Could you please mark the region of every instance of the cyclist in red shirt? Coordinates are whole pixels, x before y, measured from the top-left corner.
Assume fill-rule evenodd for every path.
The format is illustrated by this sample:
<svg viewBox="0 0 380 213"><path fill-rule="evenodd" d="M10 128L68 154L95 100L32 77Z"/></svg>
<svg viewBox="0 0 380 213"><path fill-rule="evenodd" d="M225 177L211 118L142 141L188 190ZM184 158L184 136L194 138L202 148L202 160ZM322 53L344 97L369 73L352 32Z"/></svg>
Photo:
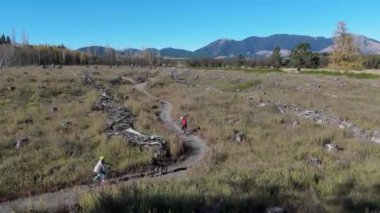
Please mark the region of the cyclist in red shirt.
<svg viewBox="0 0 380 213"><path fill-rule="evenodd" d="M181 130L184 132L182 133L186 133L187 127L187 122L186 115L185 116L181 116L180 118L181 120Z"/></svg>

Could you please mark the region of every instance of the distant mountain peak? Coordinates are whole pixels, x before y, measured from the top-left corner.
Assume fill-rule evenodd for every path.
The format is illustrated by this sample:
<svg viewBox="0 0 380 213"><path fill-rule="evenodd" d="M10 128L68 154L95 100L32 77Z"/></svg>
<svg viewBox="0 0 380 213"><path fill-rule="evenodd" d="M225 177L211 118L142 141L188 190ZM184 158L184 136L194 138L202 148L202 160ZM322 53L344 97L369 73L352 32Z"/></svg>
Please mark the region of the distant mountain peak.
<svg viewBox="0 0 380 213"><path fill-rule="evenodd" d="M216 58L233 57L237 56L241 54L247 57L266 57L270 55L274 48L279 47L282 55L287 55L294 47L300 43L309 43L313 51L320 52L328 52L332 50L333 38L327 38L320 36L316 37L300 35L284 34L274 34L269 36L263 37L252 36L239 41L226 38L216 40L205 46L193 52L191 51L169 47L158 50L153 48L148 48L145 50L159 51L161 57L180 58L205 57L212 57ZM356 43L364 54L380 54L380 42L376 40L360 35L354 35ZM82 52L90 52L99 55L103 55L107 47L95 46L88 47L77 49ZM134 49L130 49L127 51L135 53L142 50ZM113 50L122 54L126 51L119 51Z"/></svg>

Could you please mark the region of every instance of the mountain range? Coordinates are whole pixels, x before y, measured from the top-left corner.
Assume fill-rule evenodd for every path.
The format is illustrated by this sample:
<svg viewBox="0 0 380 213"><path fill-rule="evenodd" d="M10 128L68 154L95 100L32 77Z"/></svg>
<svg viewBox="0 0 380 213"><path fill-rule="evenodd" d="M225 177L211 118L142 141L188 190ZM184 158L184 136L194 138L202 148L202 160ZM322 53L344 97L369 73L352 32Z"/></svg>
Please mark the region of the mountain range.
<svg viewBox="0 0 380 213"><path fill-rule="evenodd" d="M249 37L240 41L229 39L219 39L195 51L190 51L182 49L169 48L157 49L151 48L148 50L159 52L160 56L170 58L184 58L207 57L219 58L224 57L235 57L241 54L247 57L265 57L270 56L274 48L279 47L281 50L281 54L285 56L289 54L292 49L299 43L309 43L313 52L330 52L333 47L333 38L315 37L300 35L278 34L267 36L268 37L259 37L255 36ZM380 42L376 40L360 35L354 35L354 42L364 54L380 54ZM90 46L78 49L78 51L91 53L99 56L103 56L108 48L100 46ZM128 49L121 51L110 48L110 50L121 55L132 54L137 53L142 50L136 49Z"/></svg>

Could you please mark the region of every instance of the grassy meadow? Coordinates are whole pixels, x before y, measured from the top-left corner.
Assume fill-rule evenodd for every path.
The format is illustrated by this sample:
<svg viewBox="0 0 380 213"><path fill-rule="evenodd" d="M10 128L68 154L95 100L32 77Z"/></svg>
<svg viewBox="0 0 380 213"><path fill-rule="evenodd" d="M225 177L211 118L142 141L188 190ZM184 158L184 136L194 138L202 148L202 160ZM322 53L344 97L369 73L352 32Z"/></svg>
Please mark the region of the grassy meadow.
<svg viewBox="0 0 380 213"><path fill-rule="evenodd" d="M198 134L207 141L210 150L200 166L188 173L188 178L168 181L162 180L140 183L120 189L111 189L100 194L85 196L80 200L85 212L142 211L171 210L175 212L205 211L262 212L268 207L279 206L291 212L362 212L380 209L380 174L379 169L380 145L367 143L351 137L337 126L325 126L316 124L308 119L297 117L292 114L282 115L270 107L260 107L260 102L277 101L289 104L296 104L309 109L336 115L368 130L379 128L380 124L378 86L379 80L371 75L357 78L345 75L332 75L297 74L281 72L204 70L181 69L176 73L196 86L192 87L171 81L168 69L158 73L155 78L147 87L151 93L173 103L173 118L188 112L190 128L198 126L202 129ZM343 146L344 152L329 153L321 147L327 141ZM232 134L235 129L247 133L247 140L241 143L232 142ZM307 157L318 157L323 163L319 166L307 165ZM287 124L298 120L299 126L295 128Z"/></svg>
<svg viewBox="0 0 380 213"><path fill-rule="evenodd" d="M106 156L106 161L112 164L111 170L116 174L138 169L150 162L151 152L130 146L120 137L107 138L104 132L107 116L100 111L92 111L93 104L99 95L99 91L90 86L84 85L81 78L85 70L94 73L95 77L114 90L115 101L121 105L129 107L136 117L136 127L138 131L149 134L163 135L174 143L177 139L166 132L151 109L157 109L160 104L148 100L135 91L131 85L124 83L116 85L111 84L112 80L126 72L119 70L112 74L108 73L105 68L65 67L61 69L43 69L39 67L23 67L21 68L5 68L0 71L0 166L0 201L58 189L83 183L91 179L93 169L100 155ZM23 143L19 149L15 149L17 140L27 138L30 142ZM177 148L173 145L172 153L177 153ZM179 153L183 149L178 146Z"/></svg>
<svg viewBox="0 0 380 213"><path fill-rule="evenodd" d="M281 114L271 107L261 107L259 103L272 101L299 105L305 108L336 115L366 130L380 129L380 98L379 94L380 79L371 75L362 75L358 78L347 75L324 73L290 73L277 70L209 70L176 69L177 73L196 86L192 87L173 81L170 77L171 68L141 69L98 67L66 67L62 69L46 70L36 67L2 69L0 73L1 96L0 103L0 151L1 155L0 198L9 198L79 183L91 174L98 155L105 155L118 171L145 164L149 161L150 152L138 150L126 145L120 138L107 139L103 133L106 117L103 113L91 110L91 106L98 96L98 91L83 84L72 72L80 75L86 70L98 73L94 76L114 90L117 102L132 109L136 117L137 130L150 134L160 134L169 139L174 154L183 153L180 141L163 127L155 115L159 110L159 103L151 100L132 88L128 82L115 85L109 84L110 80L122 75L138 79L155 78L148 81L147 90L154 95L173 103L172 117L176 118L185 113L189 114L189 128L201 127L197 134L206 141L210 149L200 165L190 170L185 178L160 178L149 181L140 181L121 187L110 187L97 194L89 194L80 198L81 212L155 212L159 211L186 212L218 211L235 212L262 212L268 207L280 206L290 212L365 212L380 209L380 145L364 142L350 136L337 126L319 125L308 119L298 117L292 114ZM328 152L321 147L325 142L332 142L344 148L343 152ZM235 129L247 134L247 139L240 143L234 142L231 137ZM30 137L30 142L15 150L17 137ZM318 157L322 162L320 166L307 165L307 157ZM67 128L60 127L63 121L69 121L73 124ZM297 121L300 126L294 127L288 124ZM50 107L57 107L58 111L52 112ZM15 86L15 90L7 90L11 86Z"/></svg>

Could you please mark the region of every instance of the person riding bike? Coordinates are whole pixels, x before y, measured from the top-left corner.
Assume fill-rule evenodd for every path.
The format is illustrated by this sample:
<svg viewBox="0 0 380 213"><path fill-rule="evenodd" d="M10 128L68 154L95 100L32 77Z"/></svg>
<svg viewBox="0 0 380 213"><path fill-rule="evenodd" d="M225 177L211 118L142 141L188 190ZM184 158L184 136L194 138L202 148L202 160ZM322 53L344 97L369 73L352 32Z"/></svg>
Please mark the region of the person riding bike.
<svg viewBox="0 0 380 213"><path fill-rule="evenodd" d="M151 160L151 164L154 166L159 166L160 165L158 157L159 157L159 153L156 152L155 151Z"/></svg>
<svg viewBox="0 0 380 213"><path fill-rule="evenodd" d="M184 134L186 132L187 128L187 122L186 115L180 117L181 123L181 129L183 132Z"/></svg>
<svg viewBox="0 0 380 213"><path fill-rule="evenodd" d="M107 174L106 170L104 165L108 165L111 166L111 164L107 163L106 163L104 159L105 159L104 156L101 156L99 159L99 160L94 169L94 173L96 173L97 174L94 179L94 181L99 180L100 180L101 183L103 183Z"/></svg>

